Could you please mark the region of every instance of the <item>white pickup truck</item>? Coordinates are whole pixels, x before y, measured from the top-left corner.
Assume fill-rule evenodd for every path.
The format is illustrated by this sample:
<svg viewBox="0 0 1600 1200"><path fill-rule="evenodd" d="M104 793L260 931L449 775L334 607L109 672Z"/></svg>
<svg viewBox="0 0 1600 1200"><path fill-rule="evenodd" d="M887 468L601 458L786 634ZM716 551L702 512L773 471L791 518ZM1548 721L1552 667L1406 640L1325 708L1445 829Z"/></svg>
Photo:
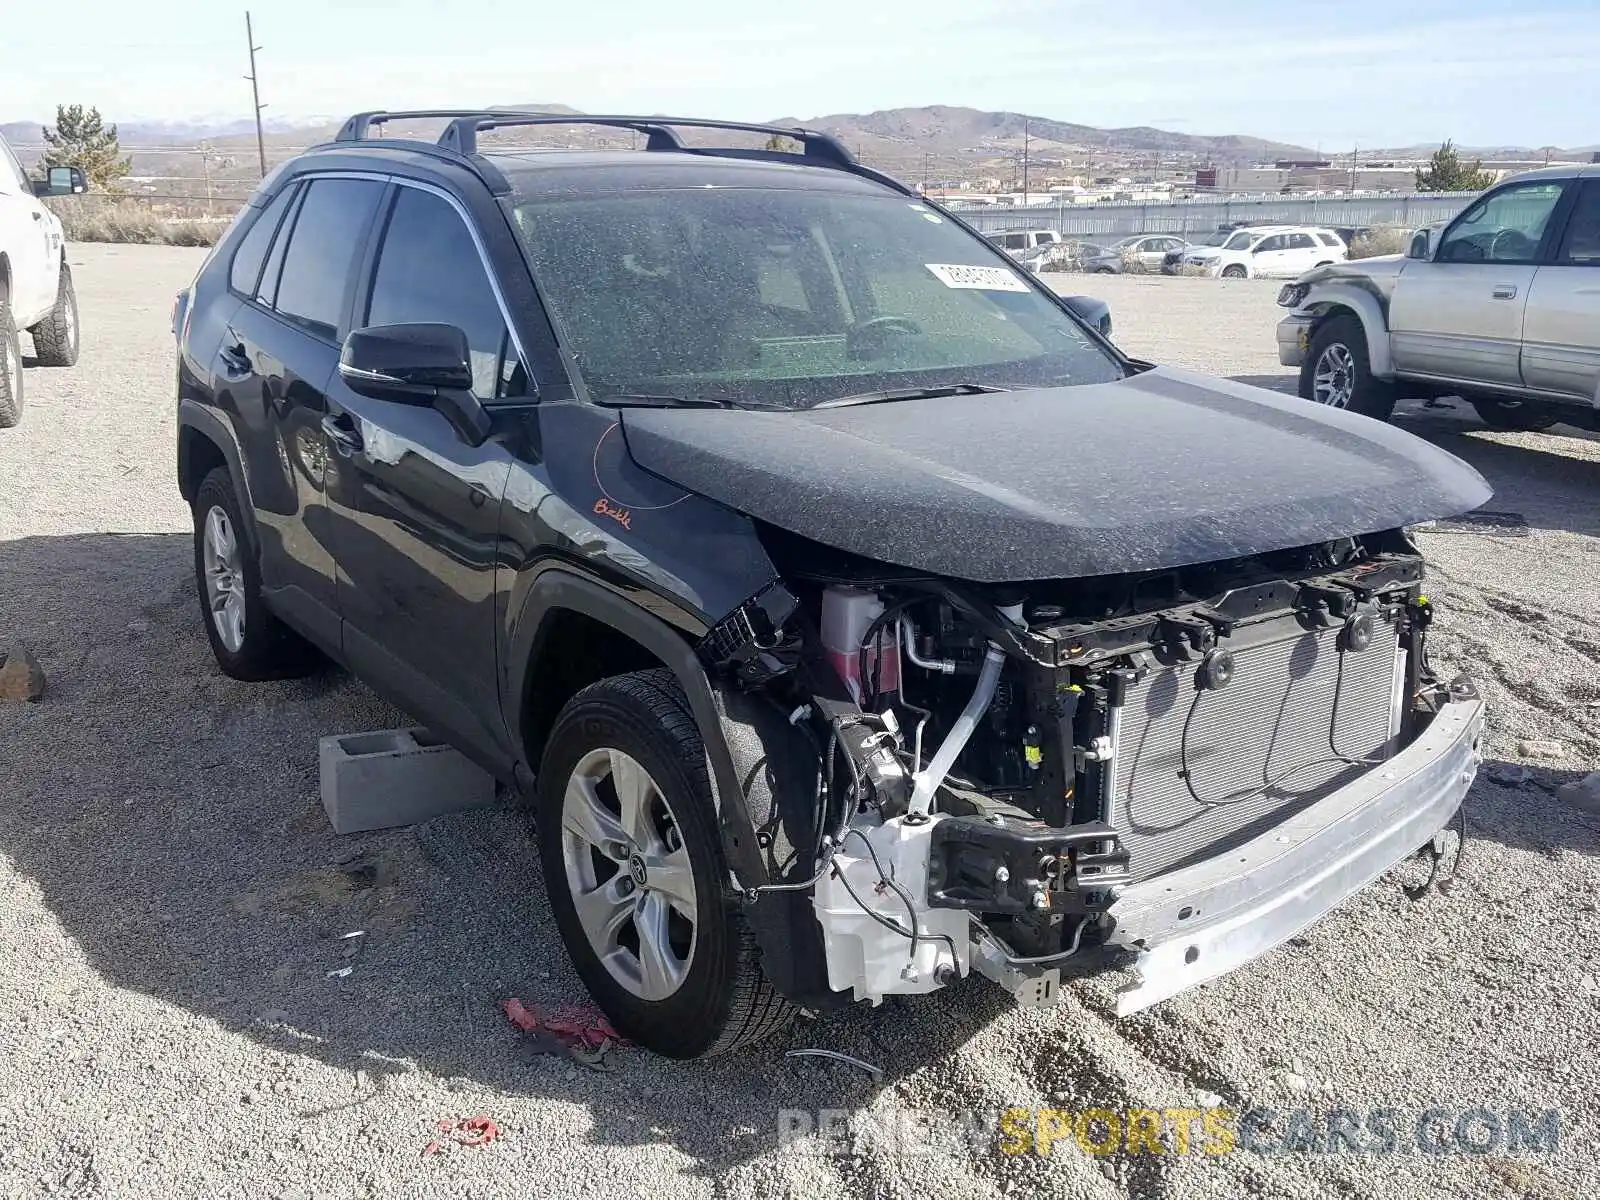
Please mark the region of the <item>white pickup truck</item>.
<svg viewBox="0 0 1600 1200"><path fill-rule="evenodd" d="M79 354L79 317L70 271L65 258L62 224L37 197L86 191L83 172L75 167L52 168L43 182L31 183L13 150L0 137L0 429L16 426L21 418L23 398L22 356L19 330L27 329L33 336L35 362L42 366L73 366Z"/></svg>

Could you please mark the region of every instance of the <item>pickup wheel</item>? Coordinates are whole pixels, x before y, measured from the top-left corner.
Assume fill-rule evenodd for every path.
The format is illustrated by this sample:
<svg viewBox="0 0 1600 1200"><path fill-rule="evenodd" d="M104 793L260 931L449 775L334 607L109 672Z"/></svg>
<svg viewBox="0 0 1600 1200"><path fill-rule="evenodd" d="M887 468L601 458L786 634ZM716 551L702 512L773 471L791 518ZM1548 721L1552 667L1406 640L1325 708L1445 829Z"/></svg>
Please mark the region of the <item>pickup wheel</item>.
<svg viewBox="0 0 1600 1200"><path fill-rule="evenodd" d="M1469 400L1485 424L1493 429L1512 431L1542 431L1562 421L1561 411L1536 401L1519 401L1490 398L1478 398Z"/></svg>
<svg viewBox="0 0 1600 1200"><path fill-rule="evenodd" d="M1372 376L1365 331L1359 318L1353 315L1338 315L1323 321L1313 335L1307 357L1301 369L1299 393L1302 398L1386 421L1391 416L1396 398L1393 385Z"/></svg>
<svg viewBox="0 0 1600 1200"><path fill-rule="evenodd" d="M1248 273L1245 267L1239 264L1231 264L1223 269L1221 273L1221 278L1234 279L1242 279L1247 278Z"/></svg>
<svg viewBox="0 0 1600 1200"><path fill-rule="evenodd" d="M322 663L316 650L269 612L260 595L259 565L244 536L244 527L231 475L220 466L209 473L198 487L193 504L195 577L206 631L219 668L233 679L253 681L294 677L311 673Z"/></svg>
<svg viewBox="0 0 1600 1200"><path fill-rule="evenodd" d="M723 1053L787 1027L794 1010L773 989L760 968L755 939L727 894L728 871L719 840L704 747L680 686L666 669L608 677L580 691L563 709L547 742L538 776L537 821L547 888L558 927L580 977L620 1034L659 1054L686 1059Z"/></svg>
<svg viewBox="0 0 1600 1200"><path fill-rule="evenodd" d="M79 311L69 267L63 261L60 270L56 302L48 316L31 329L38 364L49 367L70 367L75 365L79 356Z"/></svg>
<svg viewBox="0 0 1600 1200"><path fill-rule="evenodd" d="M0 429L14 427L20 422L23 403L23 383L20 339L13 323L9 304L0 297Z"/></svg>

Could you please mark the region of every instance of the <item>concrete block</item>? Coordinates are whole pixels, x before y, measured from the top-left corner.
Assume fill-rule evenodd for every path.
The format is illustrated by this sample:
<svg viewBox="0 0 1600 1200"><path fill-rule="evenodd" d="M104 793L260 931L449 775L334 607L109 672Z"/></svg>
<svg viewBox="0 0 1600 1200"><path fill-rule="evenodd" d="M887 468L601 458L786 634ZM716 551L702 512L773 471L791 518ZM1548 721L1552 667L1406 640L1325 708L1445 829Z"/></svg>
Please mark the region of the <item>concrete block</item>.
<svg viewBox="0 0 1600 1200"><path fill-rule="evenodd" d="M418 823L443 814L490 805L496 796L493 776L422 728L411 728L329 736L319 740L320 785L323 805L336 832L346 834Z"/></svg>

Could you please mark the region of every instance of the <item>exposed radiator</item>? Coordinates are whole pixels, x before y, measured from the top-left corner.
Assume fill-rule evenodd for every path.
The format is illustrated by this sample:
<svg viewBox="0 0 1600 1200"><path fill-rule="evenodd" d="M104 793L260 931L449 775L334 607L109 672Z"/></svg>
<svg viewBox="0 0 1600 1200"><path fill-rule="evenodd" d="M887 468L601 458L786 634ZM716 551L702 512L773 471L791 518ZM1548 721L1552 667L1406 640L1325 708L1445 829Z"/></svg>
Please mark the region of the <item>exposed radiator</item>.
<svg viewBox="0 0 1600 1200"><path fill-rule="evenodd" d="M1368 769L1343 760L1386 759L1393 751L1401 706L1404 660L1394 625L1376 622L1369 648L1359 652L1340 649L1339 627L1311 630L1289 621L1254 633L1253 645L1225 640L1234 657L1234 677L1221 691L1195 688L1196 662L1157 667L1129 689L1114 730L1111 823L1122 831L1136 881L1238 846Z"/></svg>

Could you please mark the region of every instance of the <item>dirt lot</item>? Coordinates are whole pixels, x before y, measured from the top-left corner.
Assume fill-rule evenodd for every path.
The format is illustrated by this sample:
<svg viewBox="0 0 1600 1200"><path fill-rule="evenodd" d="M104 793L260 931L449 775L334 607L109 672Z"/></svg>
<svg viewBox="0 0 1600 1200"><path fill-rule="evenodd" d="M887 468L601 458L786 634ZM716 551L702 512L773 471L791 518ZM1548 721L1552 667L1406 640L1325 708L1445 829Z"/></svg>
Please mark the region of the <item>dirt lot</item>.
<svg viewBox="0 0 1600 1200"><path fill-rule="evenodd" d="M442 819L418 829L341 839L330 833L317 802L316 737L404 721L348 677L249 687L220 677L209 657L192 588L188 516L174 486L169 300L200 264L200 251L73 246L87 345L76 370L28 372L25 424L0 436L0 638L32 646L50 679L42 704L0 708L0 1195L208 1196L885 1195L1577 1197L1600 1186L1593 1098L1600 1094L1600 815L1558 800L1555 789L1600 765L1600 637L1591 618L1600 570L1600 439L1563 428L1544 435L1488 435L1466 411L1408 409L1400 423L1472 461L1498 489L1492 507L1524 515L1527 537L1427 534L1439 610L1434 658L1478 675L1493 706L1490 766L1470 796L1464 873L1450 895L1407 900L1399 871L1281 950L1229 978L1131 1020L1115 1021L1102 984L1081 985L1058 1010L1018 1011L979 980L930 998L803 1023L785 1041L707 1064L678 1065L628 1051L609 1074L531 1053L497 1008L508 995L545 1003L583 998L555 935L524 825L512 809ZM823 1156L812 1142L777 1146L780 1108L919 1116L943 1131L1008 1107L1201 1106L1274 1108L1279 1143L1296 1110L1395 1108L1400 1152L1089 1156L1067 1139L1049 1156L1000 1154L991 1135L967 1150ZM1272 385L1286 382L1273 353L1274 284L1099 277L1070 281L1111 301L1120 342L1138 355ZM1409 1134L1425 1109L1561 1110L1559 1148L1548 1154L1419 1155ZM483 1113L500 1123L498 1143L423 1156L440 1117ZM883 1088L847 1066L781 1056L791 1047L831 1047L883 1065Z"/></svg>

